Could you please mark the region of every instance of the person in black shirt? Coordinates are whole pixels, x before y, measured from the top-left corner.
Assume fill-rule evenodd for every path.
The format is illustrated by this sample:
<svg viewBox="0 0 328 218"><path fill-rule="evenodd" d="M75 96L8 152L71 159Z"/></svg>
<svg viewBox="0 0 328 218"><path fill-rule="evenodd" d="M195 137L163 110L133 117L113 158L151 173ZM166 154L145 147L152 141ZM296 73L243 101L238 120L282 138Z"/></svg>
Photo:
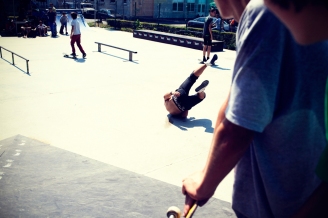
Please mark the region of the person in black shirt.
<svg viewBox="0 0 328 218"><path fill-rule="evenodd" d="M55 37L57 35L56 26L56 14L50 6L47 14L49 19L49 21L48 19L50 29L52 33L52 37Z"/></svg>
<svg viewBox="0 0 328 218"><path fill-rule="evenodd" d="M209 11L209 15L206 17L203 29L203 37L204 41L203 50L203 62L206 62L210 57L211 48L213 37L212 33L212 29L213 17L217 16L216 15L216 10L215 8L211 8ZM207 58L205 58L206 53L207 51Z"/></svg>

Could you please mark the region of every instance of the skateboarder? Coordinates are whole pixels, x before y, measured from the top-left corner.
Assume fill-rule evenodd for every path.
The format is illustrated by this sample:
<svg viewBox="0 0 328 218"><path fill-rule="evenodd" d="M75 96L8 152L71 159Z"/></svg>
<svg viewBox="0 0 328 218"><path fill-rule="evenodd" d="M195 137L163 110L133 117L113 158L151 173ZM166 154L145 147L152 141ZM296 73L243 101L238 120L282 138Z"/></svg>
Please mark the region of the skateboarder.
<svg viewBox="0 0 328 218"><path fill-rule="evenodd" d="M181 84L179 88L174 91L169 92L164 95L164 104L168 112L172 115L181 117L186 118L190 109L201 102L206 96L204 91L207 86L210 82L207 80L203 81L202 84L195 89L197 93L189 96L189 92L191 88L196 81L206 68L208 64L204 64L191 73L189 77Z"/></svg>
<svg viewBox="0 0 328 218"><path fill-rule="evenodd" d="M81 35L79 22L77 20L77 13L73 12L71 14L72 19L73 19L71 23L72 28L71 31L71 36L70 34L71 42L70 42L72 49L72 53L71 55L75 57L76 56L75 49L74 45L75 43L76 42L79 49L83 55L83 58L87 57L86 56L86 54L82 47L80 43L81 43Z"/></svg>

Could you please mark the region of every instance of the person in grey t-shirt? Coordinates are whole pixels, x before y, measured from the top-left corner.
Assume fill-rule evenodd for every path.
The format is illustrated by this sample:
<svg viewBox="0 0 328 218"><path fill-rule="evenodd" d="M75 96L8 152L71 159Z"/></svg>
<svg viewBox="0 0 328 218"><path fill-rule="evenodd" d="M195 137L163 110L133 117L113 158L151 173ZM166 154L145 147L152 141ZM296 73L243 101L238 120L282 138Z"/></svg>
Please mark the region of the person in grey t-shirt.
<svg viewBox="0 0 328 218"><path fill-rule="evenodd" d="M233 189L232 207L238 217L250 217L255 218L270 217L290 217L300 208L321 182L315 173L316 166L321 155L326 146L324 115L324 103L326 79L328 75L328 42L317 43L309 46L302 46L298 45L285 27L263 4L263 0L253 0L249 1L239 0L234 1L216 0L223 18L234 17L239 24L236 39L237 56L233 72L230 94L219 113L214 132L209 154L204 168L183 180L182 191L186 196L184 213L188 212L192 204L196 201L202 206L214 193L216 188L228 173L235 167L235 179Z"/></svg>

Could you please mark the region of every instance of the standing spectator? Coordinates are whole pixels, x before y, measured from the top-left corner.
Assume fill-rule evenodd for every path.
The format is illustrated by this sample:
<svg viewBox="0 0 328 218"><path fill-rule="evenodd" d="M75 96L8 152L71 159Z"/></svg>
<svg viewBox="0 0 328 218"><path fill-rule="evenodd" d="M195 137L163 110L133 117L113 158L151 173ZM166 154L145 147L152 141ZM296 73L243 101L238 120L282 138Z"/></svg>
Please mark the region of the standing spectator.
<svg viewBox="0 0 328 218"><path fill-rule="evenodd" d="M56 13L54 12L53 11L52 7L49 7L48 12L48 17L49 21L48 19L50 29L52 34L52 37L56 37L57 33L56 26Z"/></svg>
<svg viewBox="0 0 328 218"><path fill-rule="evenodd" d="M71 37L71 42L70 42L72 50L72 54L71 55L75 57L76 55L74 43L75 45L75 41L80 51L83 55L83 58L87 57L86 56L86 54L81 45L81 34L79 22L77 20L77 13L73 12L71 14L72 19L73 19L71 23L72 28L71 30L70 39Z"/></svg>
<svg viewBox="0 0 328 218"><path fill-rule="evenodd" d="M46 36L47 34L47 27L40 19L39 23L38 27L37 25L39 36L41 37L42 36Z"/></svg>
<svg viewBox="0 0 328 218"><path fill-rule="evenodd" d="M298 45L284 26L263 4L263 0L237 0L233 1L215 0L223 18L234 17L241 24L236 36L237 55L233 71L232 83L229 96L221 108L216 124L207 161L203 169L184 179L182 189L186 197L185 214L196 200L202 205L213 195L218 185L231 170L235 167L235 177L232 203L232 207L238 217L260 218L265 217L290 217L301 207L321 182L315 173L315 168L326 145L325 135L324 110L325 84L328 73L328 53L327 42L317 43L306 47Z"/></svg>
<svg viewBox="0 0 328 218"><path fill-rule="evenodd" d="M52 8L52 11L56 13L56 9L53 4L54 3L50 3L50 7Z"/></svg>
<svg viewBox="0 0 328 218"><path fill-rule="evenodd" d="M61 17L60 19L61 25L60 30L60 34L63 34L64 27L65 28L66 34L67 35L68 35L67 28L67 23L69 22L68 17L67 17L65 12L63 12Z"/></svg>
<svg viewBox="0 0 328 218"><path fill-rule="evenodd" d="M215 8L211 8L209 11L209 15L205 18L205 21L203 29L203 41L204 39L203 48L203 62L206 62L208 59L209 61L211 49L213 37L212 30L213 16L214 18L216 14L216 10ZM207 53L207 59L205 56Z"/></svg>

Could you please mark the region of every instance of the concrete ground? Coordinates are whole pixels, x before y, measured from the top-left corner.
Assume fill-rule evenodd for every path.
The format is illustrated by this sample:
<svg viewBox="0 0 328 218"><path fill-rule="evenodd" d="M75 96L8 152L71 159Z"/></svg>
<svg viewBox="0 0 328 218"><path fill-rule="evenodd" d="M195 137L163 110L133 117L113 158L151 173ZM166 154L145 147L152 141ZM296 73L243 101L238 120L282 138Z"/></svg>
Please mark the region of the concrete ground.
<svg viewBox="0 0 328 218"><path fill-rule="evenodd" d="M30 75L26 75L26 62L15 56L15 66L11 66L11 54L3 50L0 62L0 141L18 135L26 137L84 157L181 188L181 179L204 166L208 152L218 111L222 103L228 94L235 55L234 51L225 50L217 53L218 57L217 66L208 67L193 88L206 79L210 81L206 99L189 112L188 119L183 121L170 118L163 105L163 94L177 88L194 69L200 66L198 59L202 58L202 51L133 38L132 33L93 28L87 28L82 34L82 45L87 54L87 58L82 60L82 55L77 48L78 60L63 58L63 53L71 53L69 36L26 38L28 39L14 37L0 38L0 45L28 59ZM219 186L213 198L231 203L233 179L232 171ZM96 41L139 52L133 55L133 62L128 62L128 52L102 46L102 53L98 52Z"/></svg>

